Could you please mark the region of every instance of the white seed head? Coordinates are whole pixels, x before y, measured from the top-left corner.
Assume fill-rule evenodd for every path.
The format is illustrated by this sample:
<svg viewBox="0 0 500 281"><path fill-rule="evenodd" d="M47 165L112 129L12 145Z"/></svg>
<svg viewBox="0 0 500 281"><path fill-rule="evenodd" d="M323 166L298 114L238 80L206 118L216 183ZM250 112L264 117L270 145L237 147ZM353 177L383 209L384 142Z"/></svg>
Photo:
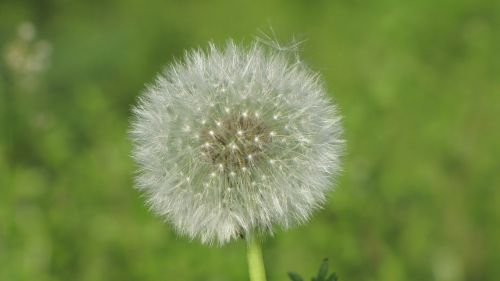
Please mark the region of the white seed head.
<svg viewBox="0 0 500 281"><path fill-rule="evenodd" d="M230 41L221 50L212 45L205 51L196 50L187 53L182 61L169 66L141 96L135 109L131 129L131 137L134 143L133 155L138 164L137 188L145 193L149 206L158 214L174 225L179 232L207 243L217 242L223 244L239 236L272 233L276 226L286 228L307 221L313 211L323 203L332 185L332 176L339 172L339 158L343 150L342 129L336 107L330 103L318 75L307 68L302 62L291 59L290 53L267 48L255 42L250 48L240 48Z"/></svg>

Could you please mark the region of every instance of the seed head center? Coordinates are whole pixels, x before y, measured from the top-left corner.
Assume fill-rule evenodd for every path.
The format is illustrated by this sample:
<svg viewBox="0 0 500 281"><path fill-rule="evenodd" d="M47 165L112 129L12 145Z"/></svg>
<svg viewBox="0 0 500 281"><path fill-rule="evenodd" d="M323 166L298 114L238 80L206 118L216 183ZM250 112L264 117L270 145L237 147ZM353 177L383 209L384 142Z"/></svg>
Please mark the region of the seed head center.
<svg viewBox="0 0 500 281"><path fill-rule="evenodd" d="M259 160L263 157L266 149L272 141L273 133L257 113L251 114L246 111L241 114L230 115L215 121L213 125L205 127L202 134L203 142L201 152L205 160L221 172L231 175L247 171L257 164Z"/></svg>

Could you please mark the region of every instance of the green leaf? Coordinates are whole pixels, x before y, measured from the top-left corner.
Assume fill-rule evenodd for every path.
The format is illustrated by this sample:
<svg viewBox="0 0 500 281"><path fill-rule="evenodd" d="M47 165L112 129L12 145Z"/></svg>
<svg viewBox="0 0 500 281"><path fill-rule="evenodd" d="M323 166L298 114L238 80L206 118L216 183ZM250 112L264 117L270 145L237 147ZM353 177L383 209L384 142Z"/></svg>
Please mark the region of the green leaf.
<svg viewBox="0 0 500 281"><path fill-rule="evenodd" d="M304 281L302 277L296 273L292 272L288 272L288 275L292 281Z"/></svg>
<svg viewBox="0 0 500 281"><path fill-rule="evenodd" d="M321 264L316 277L313 277L309 280L314 281L339 281L338 277L336 273L332 273L328 276L328 259L326 258L322 260L322 264ZM304 280L301 276L296 273L292 272L288 272L288 275L292 281L304 281Z"/></svg>
<svg viewBox="0 0 500 281"><path fill-rule="evenodd" d="M322 263L319 269L316 279L318 281L325 281L326 276L327 278L328 268L328 260L329 259L325 258Z"/></svg>
<svg viewBox="0 0 500 281"><path fill-rule="evenodd" d="M336 273L332 273L326 280L327 281L338 281L338 277Z"/></svg>

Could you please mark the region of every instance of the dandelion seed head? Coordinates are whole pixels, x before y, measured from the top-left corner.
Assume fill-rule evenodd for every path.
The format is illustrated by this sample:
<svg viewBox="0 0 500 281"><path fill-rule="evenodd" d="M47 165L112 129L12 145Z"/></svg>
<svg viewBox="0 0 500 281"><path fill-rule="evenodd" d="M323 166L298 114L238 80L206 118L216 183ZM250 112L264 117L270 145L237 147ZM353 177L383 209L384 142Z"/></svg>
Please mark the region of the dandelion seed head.
<svg viewBox="0 0 500 281"><path fill-rule="evenodd" d="M258 233L271 234L276 227L286 228L307 221L313 211L320 207L332 185L332 176L339 172L339 159L343 150L342 131L336 107L330 102L317 74L308 69L302 62L295 61L285 52L273 50L255 42L250 48L240 47L230 40L223 49L211 44L207 51L198 50L187 52L183 60L170 66L142 94L136 107L130 131L134 144L133 155L138 164L137 188L144 193L152 210L174 225L179 232L193 238L199 238L202 242L223 244L239 237Z"/></svg>

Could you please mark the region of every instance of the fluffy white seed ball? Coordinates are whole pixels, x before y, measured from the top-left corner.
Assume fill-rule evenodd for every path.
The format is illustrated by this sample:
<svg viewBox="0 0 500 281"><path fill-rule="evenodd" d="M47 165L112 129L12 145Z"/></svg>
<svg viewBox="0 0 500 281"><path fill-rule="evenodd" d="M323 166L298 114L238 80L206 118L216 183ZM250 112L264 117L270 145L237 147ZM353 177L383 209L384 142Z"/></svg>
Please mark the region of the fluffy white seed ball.
<svg viewBox="0 0 500 281"><path fill-rule="evenodd" d="M131 134L134 143L133 154L140 168L136 186L145 193L148 203L154 211L173 224L179 232L193 238L200 238L203 243L217 242L223 244L237 237L272 232L275 226L287 227L306 221L314 209L320 206L331 186L331 175L339 172L339 158L343 148L340 120L334 105L330 104L318 76L300 62L290 59L288 53L267 49L255 42L250 48L240 48L230 41L221 50L211 44L207 51L196 50L186 53L184 60L168 67L142 95L134 111Z"/></svg>

